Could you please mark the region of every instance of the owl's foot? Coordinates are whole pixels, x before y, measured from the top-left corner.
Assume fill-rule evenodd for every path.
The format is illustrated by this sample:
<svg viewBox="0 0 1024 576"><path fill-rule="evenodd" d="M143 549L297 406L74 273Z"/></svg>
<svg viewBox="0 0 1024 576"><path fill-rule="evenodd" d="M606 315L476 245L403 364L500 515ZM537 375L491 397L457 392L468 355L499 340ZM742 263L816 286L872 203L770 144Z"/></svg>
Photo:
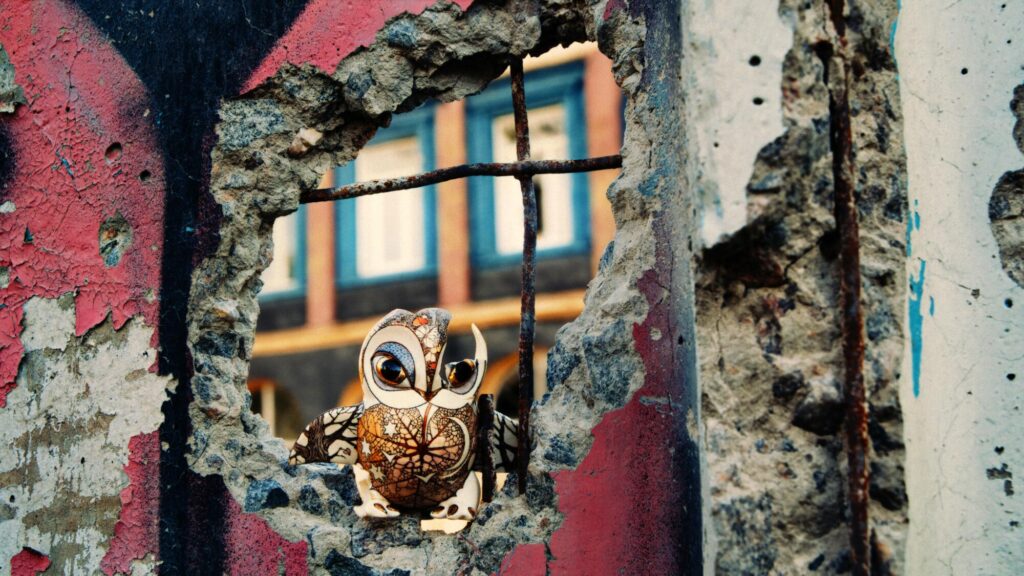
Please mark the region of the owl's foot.
<svg viewBox="0 0 1024 576"><path fill-rule="evenodd" d="M375 490L371 489L369 495L365 497L363 503L354 507L353 510L358 517L363 518L394 518L400 515L399 511L392 506L388 501Z"/></svg>
<svg viewBox="0 0 1024 576"><path fill-rule="evenodd" d="M357 489L363 504L355 506L353 510L359 518L395 518L400 514L385 497L371 487L370 475L360 464L352 464Z"/></svg>
<svg viewBox="0 0 1024 576"><path fill-rule="evenodd" d="M435 519L474 520L480 503L480 493L479 484L475 473L470 473L467 478L462 488L457 491L455 495L438 504L430 513L431 517Z"/></svg>

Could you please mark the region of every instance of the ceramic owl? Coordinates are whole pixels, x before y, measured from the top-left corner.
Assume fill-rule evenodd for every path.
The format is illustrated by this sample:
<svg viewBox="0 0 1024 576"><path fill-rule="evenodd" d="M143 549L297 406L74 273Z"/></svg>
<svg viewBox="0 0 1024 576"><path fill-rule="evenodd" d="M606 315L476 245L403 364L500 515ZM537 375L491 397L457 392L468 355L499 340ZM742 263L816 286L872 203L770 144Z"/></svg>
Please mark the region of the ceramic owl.
<svg viewBox="0 0 1024 576"><path fill-rule="evenodd" d="M432 518L473 519L480 505L480 487L473 469L477 447L477 394L487 366L487 346L477 326L472 326L476 347L475 358L449 361L445 358L450 312L432 307L415 313L394 309L370 330L359 353L359 372L363 395L361 405L332 409L310 422L294 444L289 461L293 464L328 462L352 465L362 503L354 508L358 517L397 517L401 510L429 510ZM516 421L496 412L490 448L497 471L511 471L516 451Z"/></svg>

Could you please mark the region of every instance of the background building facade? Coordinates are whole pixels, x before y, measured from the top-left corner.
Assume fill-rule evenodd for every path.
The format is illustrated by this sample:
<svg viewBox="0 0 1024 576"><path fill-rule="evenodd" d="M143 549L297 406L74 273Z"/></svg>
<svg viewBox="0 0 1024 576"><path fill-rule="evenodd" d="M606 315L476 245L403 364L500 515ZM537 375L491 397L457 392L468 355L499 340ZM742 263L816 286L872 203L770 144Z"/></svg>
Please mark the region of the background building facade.
<svg viewBox="0 0 1024 576"><path fill-rule="evenodd" d="M274 260L263 274L264 286L250 382L254 405L279 436L293 440L306 422L332 406L359 404L362 392L358 383L357 356L363 337L377 319L396 307L413 310L433 306L449 307L455 316L450 344L451 358L471 355L471 321L485 331L492 362L481 392L496 395L499 411L515 415L518 381L517 361L522 223L521 192L515 178L480 177L418 189L304 207L274 223ZM463 162L514 162L515 140L509 83L505 75L481 93L449 104L430 102L413 111L394 116L389 127L379 130L355 161L330 171L321 187L415 174ZM537 176L539 210L537 287L538 309L535 398L546 393L546 353L560 327L582 311L584 292L615 230L606 189L618 171ZM617 153L622 141L622 96L612 77L611 62L591 43L561 47L524 63L533 159L550 160L593 157Z"/></svg>

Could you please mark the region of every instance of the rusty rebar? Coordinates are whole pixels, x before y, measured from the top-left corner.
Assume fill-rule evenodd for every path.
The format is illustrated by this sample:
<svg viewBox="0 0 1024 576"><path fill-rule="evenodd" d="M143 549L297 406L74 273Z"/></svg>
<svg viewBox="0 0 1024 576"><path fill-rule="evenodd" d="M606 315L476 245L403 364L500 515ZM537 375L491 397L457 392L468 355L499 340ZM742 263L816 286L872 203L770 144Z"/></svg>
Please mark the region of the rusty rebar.
<svg viewBox="0 0 1024 576"><path fill-rule="evenodd" d="M861 290L859 226L856 202L856 170L853 150L849 93L850 88L848 48L845 40L844 0L827 0L838 43L837 47L823 52L827 58L825 80L829 87L830 132L834 185L834 211L840 244L839 256L842 345L844 360L845 429L848 465L848 497L851 515L851 530L850 537L852 572L857 576L871 575L871 534L869 517L868 418L868 413L863 370L865 354L864 325Z"/></svg>
<svg viewBox="0 0 1024 576"><path fill-rule="evenodd" d="M516 177L520 181L523 199L524 231L521 283L521 312L518 357L519 380L517 446L517 476L519 493L524 494L526 490L530 449L529 418L533 400L534 375L533 370L533 353L535 326L535 259L538 219L538 209L532 174L524 174ZM521 162L530 160L530 139L523 76L522 59L513 59L509 65L516 137L517 159Z"/></svg>
<svg viewBox="0 0 1024 576"><path fill-rule="evenodd" d="M496 484L496 472L491 451L492 435L494 431L494 397L490 394L483 394L478 398L477 435L477 462L482 474L482 502L489 502L493 500Z"/></svg>
<svg viewBox="0 0 1024 576"><path fill-rule="evenodd" d="M303 192L300 198L300 203L308 203L346 199L392 191L416 188L462 178L481 176L508 176L519 177L550 173L575 173L620 168L622 163L622 155L613 155L586 159L568 160L523 161L508 163L478 163L453 166L405 177L385 179L356 183L331 189L322 189Z"/></svg>

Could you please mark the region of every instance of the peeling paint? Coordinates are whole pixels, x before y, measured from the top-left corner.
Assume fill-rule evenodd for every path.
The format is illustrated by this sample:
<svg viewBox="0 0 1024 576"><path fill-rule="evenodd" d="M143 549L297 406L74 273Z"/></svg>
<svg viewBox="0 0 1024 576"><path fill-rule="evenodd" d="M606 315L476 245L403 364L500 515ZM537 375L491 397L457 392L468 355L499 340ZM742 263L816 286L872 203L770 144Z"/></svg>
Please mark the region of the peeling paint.
<svg viewBox="0 0 1024 576"><path fill-rule="evenodd" d="M152 329L133 319L116 331L110 319L81 336L75 336L75 301L71 293L57 299L32 298L23 306L26 349L14 390L8 396L8 408L0 413L0 499L11 507L10 520L0 523L0 557L9 557L26 545L47 555L58 573L98 571L111 537L115 535L125 493L121 493L129 479L123 470L136 474L136 464L129 464L129 446L141 449L138 433L155 431L161 420L160 405L164 398L168 380L145 370L157 353L151 346ZM136 486L129 492L134 500L121 517L125 522L155 514L156 498L149 499L156 487L152 485L146 499ZM148 466L155 466L158 444L153 442L149 447Z"/></svg>
<svg viewBox="0 0 1024 576"><path fill-rule="evenodd" d="M906 249L905 253L908 258L913 255L912 244L914 230L920 230L920 215L918 211L918 201L915 199L913 209L911 209L906 220L906 226L905 243Z"/></svg>
<svg viewBox="0 0 1024 576"><path fill-rule="evenodd" d="M22 105L26 103L25 97L22 87L16 83L13 66L11 64L9 56L1 43L0 45L0 114L6 114L13 113L18 105Z"/></svg>
<svg viewBox="0 0 1024 576"><path fill-rule="evenodd" d="M652 316L657 323L680 317L667 311L687 304L688 220L663 225L657 237L651 232L650 219L680 216L662 205L686 206L690 199L679 185L679 117L653 113L674 104L678 86L679 16L664 18L678 4L638 3L600 20L602 4L512 2L507 5L484 3L466 9L443 3L390 22L370 45L332 63L298 67L285 65L268 77L256 72L248 97L224 102L213 161L211 192L220 209L217 243L194 270L189 315L189 343L194 370L191 445L202 456L189 466L209 478L221 475L235 505L242 503L287 542L307 542L310 566L342 574L347 570L453 573L470 568L492 573L517 544L535 545L551 538L551 557L570 558L565 544L584 537L581 510L595 510L602 495L630 474L627 461L646 461L652 483L646 487L668 502L699 492L699 462L692 447L669 454L663 448L678 424L663 407L633 401L620 424L634 429L646 425L652 413L661 418L657 433L627 460L615 461L615 469L585 483L591 490L576 490L573 506L554 505L558 489L548 472L568 466L563 452L548 450L548 439L559 438L574 448L570 461L585 456L593 443L596 459L606 463L617 440L629 434L612 416L644 383L644 370L653 370L650 357L644 367L628 326L643 325L651 301L636 287L622 283L657 265L654 248L660 245L675 274L643 284L659 303L668 289L679 296ZM507 56L543 51L556 43L599 38L614 59L616 77L636 102L627 106L626 150L623 173L612 197L626 224L603 271L593 283L584 317L563 332L551 362L579 366L580 370L549 369L553 392L534 414L540 454L556 454L558 462L536 459L524 498L504 491L460 537L413 538L402 523L368 534L347 508L332 510L333 500L324 485L341 485L345 473L309 468L284 468L286 449L246 407L245 379L255 320L258 277L270 254L269 228L260 224L295 210L301 190L314 187L325 167L347 161L389 113L411 109L430 95L447 102L477 91L503 71ZM658 565L700 565L700 528L682 533L698 545L665 548ZM635 552L656 527L652 522L641 531L623 534L619 547L598 550L605 562L620 562L613 554L624 547ZM674 336L682 327L659 327L658 350L694 350L692 335L681 348ZM316 129L324 138L302 154L286 153L301 129ZM685 482L690 492L675 492L653 484L654 477ZM620 521L641 503L627 499L609 513ZM211 311L228 302L238 313L230 324ZM259 562L277 563L277 547L263 547ZM689 506L696 512L673 522L701 524L700 506ZM572 528L560 527L562 512L573 511ZM648 137L656 124L665 136L653 144ZM594 425L608 430L608 438L589 435ZM302 507L316 492L322 505ZM662 370L657 381L679 385ZM243 195L233 182L253 182ZM679 506L663 506L665 519ZM666 396L670 390L654 389L651 396ZM665 543L681 532L660 534ZM654 17L656 32L642 24ZM294 29L302 31L305 13ZM390 546L373 544L383 538Z"/></svg>
<svg viewBox="0 0 1024 576"><path fill-rule="evenodd" d="M8 268L9 285L0 295L0 346L0 409L5 406L24 352L20 340L21 306L33 296L51 297L74 291L76 318L74 333L79 337L111 315L116 329L138 313L154 326L157 306L142 295L158 286L160 250L138 249L162 244L162 204L146 197L161 197L162 183L157 177L141 188L133 176L146 168L159 174L162 164L152 126L143 114L149 96L118 53L77 9L61 1L34 4L29 10L9 10L0 14L0 43L7 47L16 79L33 98L3 121L15 164L9 178L0 184L5 200L19 206L0 221L0 262ZM105 217L120 210L133 229L137 241L118 266L106 266L97 246L97 231ZM121 142L127 152L111 167L104 161L104 152L112 141Z"/></svg>
<svg viewBox="0 0 1024 576"><path fill-rule="evenodd" d="M132 437L129 442L129 463L124 467L130 483L120 492L121 510L110 545L100 564L101 570L108 576L116 574L132 574L140 567L138 561L150 559L142 565L153 571L156 567L151 559L159 554L157 547L159 524L155 503L159 501L160 495L159 477L160 443L158 432L152 432Z"/></svg>
<svg viewBox="0 0 1024 576"><path fill-rule="evenodd" d="M30 548L25 547L17 554L11 558L10 567L10 572L11 576L33 576L47 570L52 562L45 555Z"/></svg>

